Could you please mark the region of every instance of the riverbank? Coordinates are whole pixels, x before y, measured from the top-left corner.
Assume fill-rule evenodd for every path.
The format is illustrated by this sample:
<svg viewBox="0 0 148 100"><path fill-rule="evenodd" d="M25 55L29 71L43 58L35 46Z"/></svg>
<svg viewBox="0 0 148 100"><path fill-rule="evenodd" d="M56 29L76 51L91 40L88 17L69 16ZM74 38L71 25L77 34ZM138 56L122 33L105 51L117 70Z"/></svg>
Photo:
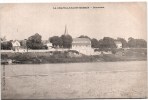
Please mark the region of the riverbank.
<svg viewBox="0 0 148 100"><path fill-rule="evenodd" d="M34 52L16 53L11 53L9 52L5 53L1 53L1 63L4 64L9 61L11 63L28 64L46 63L67 63L90 62L95 62L102 61L107 62L124 61L140 61L147 60L146 50L137 50L129 49L131 50L126 50L124 51L124 55L119 51L114 54L108 54L92 55L88 56L78 53L80 52L74 51L63 51L45 52Z"/></svg>

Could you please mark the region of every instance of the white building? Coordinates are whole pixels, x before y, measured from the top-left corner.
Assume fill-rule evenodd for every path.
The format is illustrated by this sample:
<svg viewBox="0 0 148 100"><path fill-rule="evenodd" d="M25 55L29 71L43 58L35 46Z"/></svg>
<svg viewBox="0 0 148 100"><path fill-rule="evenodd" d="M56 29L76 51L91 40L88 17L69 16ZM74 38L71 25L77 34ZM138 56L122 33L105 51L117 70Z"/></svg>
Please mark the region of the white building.
<svg viewBox="0 0 148 100"><path fill-rule="evenodd" d="M118 41L114 41L114 42L116 45L117 49L122 48L122 42Z"/></svg>
<svg viewBox="0 0 148 100"><path fill-rule="evenodd" d="M72 44L72 50L75 50L81 53L86 55L90 55L94 53L94 51L91 47L91 43L90 39L86 38L74 38Z"/></svg>
<svg viewBox="0 0 148 100"><path fill-rule="evenodd" d="M47 43L46 44L49 50L50 49L52 48L52 43L49 42Z"/></svg>
<svg viewBox="0 0 148 100"><path fill-rule="evenodd" d="M12 47L14 51L19 52L20 46L21 46L19 41L15 40L10 43L12 43Z"/></svg>
<svg viewBox="0 0 148 100"><path fill-rule="evenodd" d="M51 49L52 47L52 43L51 42L47 40L43 40L42 43L48 47L48 49Z"/></svg>

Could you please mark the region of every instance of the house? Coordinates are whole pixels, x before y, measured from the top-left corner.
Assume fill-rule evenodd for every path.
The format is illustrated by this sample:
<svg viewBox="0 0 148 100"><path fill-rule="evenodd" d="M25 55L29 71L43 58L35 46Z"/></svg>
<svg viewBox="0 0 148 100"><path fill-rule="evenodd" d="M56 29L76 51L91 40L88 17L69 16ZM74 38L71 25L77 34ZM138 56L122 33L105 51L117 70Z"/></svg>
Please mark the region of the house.
<svg viewBox="0 0 148 100"><path fill-rule="evenodd" d="M48 48L49 49L53 48L52 47L52 43L48 42L47 44L46 42L46 45Z"/></svg>
<svg viewBox="0 0 148 100"><path fill-rule="evenodd" d="M44 45L48 47L48 49L51 49L52 47L52 43L51 42L47 40L44 40L42 41L43 45Z"/></svg>
<svg viewBox="0 0 148 100"><path fill-rule="evenodd" d="M11 42L12 44L12 49L17 52L19 52L20 46L21 46L19 41L15 40Z"/></svg>
<svg viewBox="0 0 148 100"><path fill-rule="evenodd" d="M79 52L87 55L91 55L94 51L91 47L91 40L87 38L74 38L72 44L72 50L75 50Z"/></svg>
<svg viewBox="0 0 148 100"><path fill-rule="evenodd" d="M114 41L115 44L117 48L118 49L122 48L122 42L120 41Z"/></svg>

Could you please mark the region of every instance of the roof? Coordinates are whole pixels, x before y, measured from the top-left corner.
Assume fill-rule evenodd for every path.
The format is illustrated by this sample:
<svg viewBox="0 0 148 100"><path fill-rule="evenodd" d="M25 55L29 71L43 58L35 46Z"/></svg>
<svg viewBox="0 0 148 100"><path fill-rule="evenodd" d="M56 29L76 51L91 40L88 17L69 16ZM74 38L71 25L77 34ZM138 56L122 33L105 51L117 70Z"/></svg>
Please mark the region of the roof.
<svg viewBox="0 0 148 100"><path fill-rule="evenodd" d="M73 42L86 42L90 43L91 42L90 39L86 38L75 38L74 37Z"/></svg>
<svg viewBox="0 0 148 100"><path fill-rule="evenodd" d="M42 43L45 44L50 43L50 41L48 40L42 40Z"/></svg>
<svg viewBox="0 0 148 100"><path fill-rule="evenodd" d="M11 42L13 46L20 46L20 42L17 40L15 40Z"/></svg>
<svg viewBox="0 0 148 100"><path fill-rule="evenodd" d="M82 45L91 45L91 43L90 39L86 38L74 38L72 44L76 44L79 45L77 44Z"/></svg>
<svg viewBox="0 0 148 100"><path fill-rule="evenodd" d="M114 41L115 44L122 44L122 42L120 41Z"/></svg>

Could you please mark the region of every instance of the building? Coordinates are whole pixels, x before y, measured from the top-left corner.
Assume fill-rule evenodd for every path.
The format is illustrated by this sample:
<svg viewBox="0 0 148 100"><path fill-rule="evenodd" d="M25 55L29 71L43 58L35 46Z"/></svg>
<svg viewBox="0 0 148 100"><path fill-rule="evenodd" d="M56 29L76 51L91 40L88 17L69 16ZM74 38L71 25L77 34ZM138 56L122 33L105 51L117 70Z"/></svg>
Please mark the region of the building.
<svg viewBox="0 0 148 100"><path fill-rule="evenodd" d="M75 50L79 52L87 55L91 55L94 51L91 47L91 40L87 38L74 38L72 44L72 50Z"/></svg>
<svg viewBox="0 0 148 100"><path fill-rule="evenodd" d="M44 40L42 41L43 45L44 45L48 47L48 49L51 49L53 47L51 42L47 40Z"/></svg>
<svg viewBox="0 0 148 100"><path fill-rule="evenodd" d="M49 49L53 48L52 47L52 43L48 42L45 44L48 48Z"/></svg>
<svg viewBox="0 0 148 100"><path fill-rule="evenodd" d="M19 52L20 46L21 46L19 41L15 40L11 42L12 44L12 49L17 52Z"/></svg>
<svg viewBox="0 0 148 100"><path fill-rule="evenodd" d="M116 45L117 49L122 48L122 42L120 41L114 41L115 45Z"/></svg>
<svg viewBox="0 0 148 100"><path fill-rule="evenodd" d="M88 38L74 38L72 42L72 48L70 49L78 51L80 53L87 55L91 55L95 52L94 51L91 47L91 40ZM65 27L64 35L66 35L64 36L69 35L68 32L67 26L65 26Z"/></svg>

